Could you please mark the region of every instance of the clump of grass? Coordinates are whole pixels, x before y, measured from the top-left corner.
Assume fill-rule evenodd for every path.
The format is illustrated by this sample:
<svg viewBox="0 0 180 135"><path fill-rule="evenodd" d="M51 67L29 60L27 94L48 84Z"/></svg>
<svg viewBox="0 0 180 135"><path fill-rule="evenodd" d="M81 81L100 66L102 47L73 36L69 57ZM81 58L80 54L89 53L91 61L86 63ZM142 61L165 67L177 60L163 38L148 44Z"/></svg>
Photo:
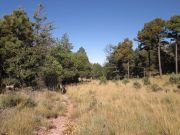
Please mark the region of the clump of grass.
<svg viewBox="0 0 180 135"><path fill-rule="evenodd" d="M100 84L106 84L107 82L107 80L105 76L101 76L99 80L100 80Z"/></svg>
<svg viewBox="0 0 180 135"><path fill-rule="evenodd" d="M151 83L149 77L144 77L143 80L143 84L146 85L150 85Z"/></svg>
<svg viewBox="0 0 180 135"><path fill-rule="evenodd" d="M128 82L129 84L129 79L125 78L122 80L122 83L126 85Z"/></svg>
<svg viewBox="0 0 180 135"><path fill-rule="evenodd" d="M133 87L136 89L141 89L142 86L141 85L139 82L135 81L133 84Z"/></svg>
<svg viewBox="0 0 180 135"><path fill-rule="evenodd" d="M96 108L97 107L97 103L98 103L96 98L93 96L92 96L89 106L89 108L90 110Z"/></svg>
<svg viewBox="0 0 180 135"><path fill-rule="evenodd" d="M27 107L31 108L32 107L36 107L37 105L37 104L33 98L29 97L30 98L25 99L23 103L23 107Z"/></svg>
<svg viewBox="0 0 180 135"><path fill-rule="evenodd" d="M23 100L22 96L21 96L17 94L7 94L9 95L2 96L1 103L1 108L15 107L16 106L22 102Z"/></svg>
<svg viewBox="0 0 180 135"><path fill-rule="evenodd" d="M178 82L176 86L177 86L178 89L180 89L180 82Z"/></svg>
<svg viewBox="0 0 180 135"><path fill-rule="evenodd" d="M172 104L173 100L171 97L167 96L165 96L165 97L161 99L161 102L165 104Z"/></svg>
<svg viewBox="0 0 180 135"><path fill-rule="evenodd" d="M151 90L154 92L161 91L163 90L160 86L156 84L152 84L151 86Z"/></svg>
<svg viewBox="0 0 180 135"><path fill-rule="evenodd" d="M175 84L180 83L180 75L172 74L169 79L169 81L171 84Z"/></svg>

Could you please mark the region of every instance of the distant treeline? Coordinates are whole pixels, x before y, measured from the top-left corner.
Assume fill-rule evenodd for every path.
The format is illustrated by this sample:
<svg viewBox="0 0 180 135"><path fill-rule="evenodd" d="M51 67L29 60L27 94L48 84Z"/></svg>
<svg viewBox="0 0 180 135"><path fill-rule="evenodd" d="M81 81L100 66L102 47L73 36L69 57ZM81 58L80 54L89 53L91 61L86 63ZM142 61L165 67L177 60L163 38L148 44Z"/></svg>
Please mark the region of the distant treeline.
<svg viewBox="0 0 180 135"><path fill-rule="evenodd" d="M165 21L160 18L157 18L145 24L143 28L139 31L136 39L133 39L138 42L138 46L134 51L133 46L133 42L130 40L128 38L114 46L112 45L107 46L106 50L107 54L107 62L105 65L106 77L109 79L117 79L133 77L141 77L155 75L160 75L170 73L174 73L178 74L180 58L179 54L180 50L180 16L178 15L176 16L172 16L169 20Z"/></svg>
<svg viewBox="0 0 180 135"><path fill-rule="evenodd" d="M52 89L56 89L60 83L71 83L78 82L80 78L92 78L97 79L101 78L114 79L120 79L126 77L140 77L159 74L176 72L177 74L179 68L178 64L180 59L179 57L180 31L180 16L173 16L167 22L159 18L145 24L143 29L138 32L137 40L139 44L138 48L134 50L132 41L127 38L122 42L115 46L111 45L106 48L107 54L107 62L103 67L99 64L91 64L87 56L85 49L82 47L76 52L72 52L73 46L69 39L68 35L65 33L62 37L57 39L52 36L51 32L54 28L53 24L47 22L47 17L45 16L43 6L40 4L34 12L33 19L29 19L26 12L22 9L14 10L11 14L3 16L0 20L0 86L10 85L14 84L17 87L24 87L31 86L35 88L46 86Z"/></svg>

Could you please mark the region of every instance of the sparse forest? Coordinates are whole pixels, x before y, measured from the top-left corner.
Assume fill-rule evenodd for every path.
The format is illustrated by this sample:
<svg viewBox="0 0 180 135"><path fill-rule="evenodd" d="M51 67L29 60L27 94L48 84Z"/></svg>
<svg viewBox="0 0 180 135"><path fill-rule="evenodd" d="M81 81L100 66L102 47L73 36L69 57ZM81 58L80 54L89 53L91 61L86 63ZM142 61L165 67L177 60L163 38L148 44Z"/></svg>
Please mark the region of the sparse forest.
<svg viewBox="0 0 180 135"><path fill-rule="evenodd" d="M180 135L180 129L180 53L180 15L175 15L166 20L160 18L156 18L148 22L144 22L144 26L137 33L133 40L128 37L116 44L110 44L105 48L106 60L104 64L90 62L87 52L83 46L76 51L72 48L76 45L71 43L70 35L66 33L57 38L52 33L55 28L54 24L49 19L42 4L38 4L32 16L28 16L27 12L23 8L16 9L11 13L5 15L0 18L0 135L123 135Z"/></svg>
<svg viewBox="0 0 180 135"><path fill-rule="evenodd" d="M135 39L138 43L138 47L134 49L132 42L128 38L114 46L107 46L108 55L106 60L109 61L105 64L105 68L107 68L107 79L119 79L133 77L131 78L142 77L147 77L165 74L174 73L178 74L179 69L180 67L178 66L180 61L178 53L180 49L179 50L180 38L180 16L173 16L168 20L164 20L157 18L149 22L145 23L143 29L139 30L136 38Z"/></svg>
<svg viewBox="0 0 180 135"><path fill-rule="evenodd" d="M26 13L23 9L16 9L12 14L3 16L0 21L0 59L1 63L0 67L1 81L0 79L1 86L13 84L18 87L23 87L32 86L33 88L37 88L44 84L50 88L55 89L59 83L63 82L68 83L79 82L78 78L98 78L105 76L108 80L117 79L143 77L157 75L163 76L162 74L174 73L178 74L180 59L178 54L180 41L180 16L173 16L167 21L157 18L149 22L145 23L143 28L138 33L135 39L138 43L138 48L133 48L133 41L129 40L128 38L116 45L111 45L106 47L107 55L107 61L104 66L90 63L88 57L84 48L82 47L76 52L72 52L73 46L66 32L61 38L55 39L51 34L51 30L53 30L53 24L47 21L47 17L43 13L43 6L39 5L34 13L33 20L30 20Z"/></svg>

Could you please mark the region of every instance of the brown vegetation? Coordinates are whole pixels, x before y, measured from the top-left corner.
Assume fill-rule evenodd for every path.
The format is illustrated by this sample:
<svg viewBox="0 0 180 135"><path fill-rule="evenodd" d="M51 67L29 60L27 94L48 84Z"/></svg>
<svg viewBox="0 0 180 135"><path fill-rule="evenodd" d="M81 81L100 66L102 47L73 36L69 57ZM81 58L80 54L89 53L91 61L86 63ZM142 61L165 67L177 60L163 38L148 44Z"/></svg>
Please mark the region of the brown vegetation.
<svg viewBox="0 0 180 135"><path fill-rule="evenodd" d="M142 80L138 79L134 79L125 84L121 81L110 81L103 85L100 85L98 81L92 81L91 83L78 86L70 86L68 92L69 96L73 99L76 104L74 116L76 119L77 124L76 128L74 135L101 135L99 134L108 135L134 135L132 134L141 135L163 135L176 135L180 134L180 94L172 92L175 90L179 91L178 90L175 84L169 83L169 76L163 76L163 78L156 77L150 79L151 83L152 84L144 85Z"/></svg>

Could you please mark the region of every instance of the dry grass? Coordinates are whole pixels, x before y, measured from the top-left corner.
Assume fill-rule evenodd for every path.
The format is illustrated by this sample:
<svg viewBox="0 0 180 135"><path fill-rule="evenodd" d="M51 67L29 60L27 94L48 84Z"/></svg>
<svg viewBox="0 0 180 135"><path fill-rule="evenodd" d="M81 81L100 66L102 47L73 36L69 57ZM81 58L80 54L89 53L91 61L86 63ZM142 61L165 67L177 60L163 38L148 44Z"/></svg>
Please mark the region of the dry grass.
<svg viewBox="0 0 180 135"><path fill-rule="evenodd" d="M35 134L35 132L39 127L43 127L47 129L51 126L47 118L56 117L59 115L63 115L65 112L65 107L63 103L62 95L60 93L54 92L45 91L39 92L35 92L19 91L21 92L1 94L0 97L0 135L5 133L9 135L30 135Z"/></svg>
<svg viewBox="0 0 180 135"><path fill-rule="evenodd" d="M176 89L176 86L168 83L168 76L164 76L163 78L151 78L151 84L159 84L157 85L163 89L161 91L155 92L151 91L151 86L144 86L141 80L134 79L125 85L120 81L109 82L106 84L100 85L98 81L93 81L90 83L77 86L70 86L68 89L68 93L70 97L74 100L76 106L75 107L74 117L77 121L75 135L180 135L180 93L174 93L172 89ZM142 87L138 89L133 86L134 82L140 83Z"/></svg>

